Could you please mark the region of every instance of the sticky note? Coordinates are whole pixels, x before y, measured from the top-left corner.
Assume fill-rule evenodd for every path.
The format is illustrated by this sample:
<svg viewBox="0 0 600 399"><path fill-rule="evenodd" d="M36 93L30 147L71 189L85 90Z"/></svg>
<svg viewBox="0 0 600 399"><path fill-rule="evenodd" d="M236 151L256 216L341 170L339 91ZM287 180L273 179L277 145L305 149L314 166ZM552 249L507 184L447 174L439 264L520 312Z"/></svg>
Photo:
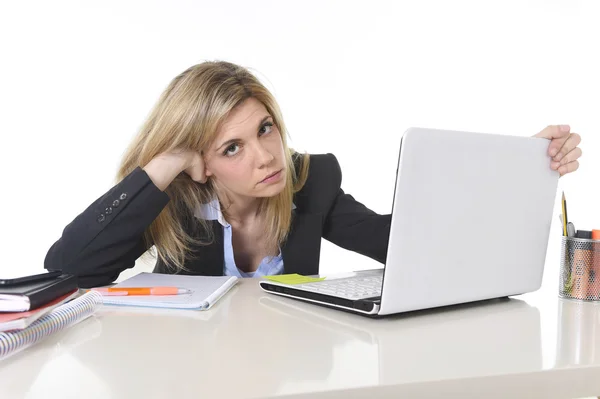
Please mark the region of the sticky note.
<svg viewBox="0 0 600 399"><path fill-rule="evenodd" d="M266 279L277 282L291 285L298 284L308 283L312 282L323 281L326 277L318 278L310 277L297 274L283 274L285 275L265 276Z"/></svg>

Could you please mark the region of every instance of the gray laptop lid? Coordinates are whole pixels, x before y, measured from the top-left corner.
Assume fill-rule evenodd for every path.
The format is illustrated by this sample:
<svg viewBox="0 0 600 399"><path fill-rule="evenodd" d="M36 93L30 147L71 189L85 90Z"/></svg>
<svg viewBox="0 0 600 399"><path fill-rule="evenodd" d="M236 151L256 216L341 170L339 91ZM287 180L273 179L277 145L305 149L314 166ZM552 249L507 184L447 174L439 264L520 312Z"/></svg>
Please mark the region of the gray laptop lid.
<svg viewBox="0 0 600 399"><path fill-rule="evenodd" d="M397 174L389 248L386 262L380 315L524 293L538 289L541 283L559 174L551 169L548 151L549 140L540 138L416 128L410 128L403 136Z"/></svg>

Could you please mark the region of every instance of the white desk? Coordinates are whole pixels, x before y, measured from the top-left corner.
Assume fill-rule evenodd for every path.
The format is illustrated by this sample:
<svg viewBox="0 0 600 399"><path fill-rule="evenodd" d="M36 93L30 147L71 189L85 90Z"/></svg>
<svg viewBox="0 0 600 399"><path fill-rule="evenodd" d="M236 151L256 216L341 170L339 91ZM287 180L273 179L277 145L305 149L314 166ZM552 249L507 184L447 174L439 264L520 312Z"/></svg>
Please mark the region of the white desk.
<svg viewBox="0 0 600 399"><path fill-rule="evenodd" d="M255 280L244 280L209 312L107 308L83 322L0 363L0 398L194 398L273 397L290 394L294 397L331 398L427 397L458 394L462 397L518 397L571 398L600 395L600 305L557 299L555 286L515 299L497 301L376 320L262 293Z"/></svg>

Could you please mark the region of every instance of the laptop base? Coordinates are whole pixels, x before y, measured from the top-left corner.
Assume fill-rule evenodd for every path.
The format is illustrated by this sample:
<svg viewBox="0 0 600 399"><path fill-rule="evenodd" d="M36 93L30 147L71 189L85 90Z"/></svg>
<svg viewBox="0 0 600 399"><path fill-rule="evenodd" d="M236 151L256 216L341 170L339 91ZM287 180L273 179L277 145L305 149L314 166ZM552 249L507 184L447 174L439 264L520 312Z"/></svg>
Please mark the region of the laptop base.
<svg viewBox="0 0 600 399"><path fill-rule="evenodd" d="M294 288L286 285L282 285L268 281L260 281L260 285L263 290L278 295L316 304L340 310L345 310L352 313L370 316L377 315L379 310L381 297L375 297L356 300L352 300L339 297L322 294Z"/></svg>

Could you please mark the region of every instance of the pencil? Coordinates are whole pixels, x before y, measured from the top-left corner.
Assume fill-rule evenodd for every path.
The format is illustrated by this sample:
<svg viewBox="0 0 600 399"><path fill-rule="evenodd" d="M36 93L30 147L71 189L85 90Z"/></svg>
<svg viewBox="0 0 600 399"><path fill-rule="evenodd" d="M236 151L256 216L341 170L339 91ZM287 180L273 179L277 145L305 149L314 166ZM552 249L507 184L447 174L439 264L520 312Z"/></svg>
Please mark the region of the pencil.
<svg viewBox="0 0 600 399"><path fill-rule="evenodd" d="M563 222L563 235L565 236L569 235L567 233L567 223L568 225L567 211L566 200L565 195L563 190L562 197L562 202Z"/></svg>

